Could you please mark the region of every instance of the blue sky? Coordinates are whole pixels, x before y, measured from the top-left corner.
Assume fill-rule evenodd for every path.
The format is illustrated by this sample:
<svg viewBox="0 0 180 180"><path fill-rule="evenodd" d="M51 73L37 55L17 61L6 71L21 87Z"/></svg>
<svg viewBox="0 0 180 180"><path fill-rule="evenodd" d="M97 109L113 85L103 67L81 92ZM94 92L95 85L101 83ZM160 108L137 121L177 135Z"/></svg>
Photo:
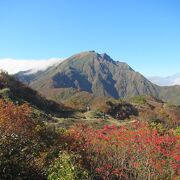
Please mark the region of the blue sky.
<svg viewBox="0 0 180 180"><path fill-rule="evenodd" d="M88 0L0 0L0 59L6 58L21 59L48 59L54 57L68 57L79 52L89 50L94 50L100 53L107 52L113 59L127 62L131 67L147 76L152 76L157 75L164 76L180 72L180 0Z"/></svg>

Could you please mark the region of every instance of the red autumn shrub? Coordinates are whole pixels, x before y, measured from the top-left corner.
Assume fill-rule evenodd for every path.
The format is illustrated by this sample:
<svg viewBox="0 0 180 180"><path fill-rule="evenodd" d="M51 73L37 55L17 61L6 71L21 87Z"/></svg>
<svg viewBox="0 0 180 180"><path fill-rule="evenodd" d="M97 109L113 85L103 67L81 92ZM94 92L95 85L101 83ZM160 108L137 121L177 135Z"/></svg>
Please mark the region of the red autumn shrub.
<svg viewBox="0 0 180 180"><path fill-rule="evenodd" d="M30 119L31 112L31 108L26 104L24 104L20 106L15 105L11 102L6 102L2 100L0 100L0 128L1 134L5 135L9 135L13 134L25 136L30 136L32 135L32 131L35 127L35 125L31 118Z"/></svg>
<svg viewBox="0 0 180 180"><path fill-rule="evenodd" d="M31 108L26 104L20 105L16 105L9 101L5 101L0 98L0 179L43 179L44 175L43 175L41 167L36 163L40 156L40 152L44 151L47 145L43 140L42 136L46 136L46 140L47 138L50 142L50 134L46 135L48 133L42 132L43 127L38 118L34 117Z"/></svg>
<svg viewBox="0 0 180 180"><path fill-rule="evenodd" d="M124 126L120 127L112 126L105 126L103 129L99 130L87 127L83 125L79 125L74 127L70 130L70 135L72 138L71 143L70 141L71 150L75 151L81 154L84 160L84 164L89 170L92 176L101 179L170 179L180 176L180 141L179 137L172 134L159 135L156 130L152 130L147 123L135 123L130 126Z"/></svg>

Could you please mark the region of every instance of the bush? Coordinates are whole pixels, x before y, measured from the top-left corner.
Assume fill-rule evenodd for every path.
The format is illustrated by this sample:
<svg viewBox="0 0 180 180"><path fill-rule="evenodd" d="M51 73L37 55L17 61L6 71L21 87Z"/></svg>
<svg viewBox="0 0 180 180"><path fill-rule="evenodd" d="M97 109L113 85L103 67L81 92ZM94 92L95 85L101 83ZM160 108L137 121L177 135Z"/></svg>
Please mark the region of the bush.
<svg viewBox="0 0 180 180"><path fill-rule="evenodd" d="M99 111L91 111L89 114L90 118L98 118L96 119L104 118L104 113Z"/></svg>
<svg viewBox="0 0 180 180"><path fill-rule="evenodd" d="M69 154L66 152L60 152L59 157L55 160L53 162L49 168L48 171L48 179L51 180L83 180L88 179L88 174L85 169L83 169L79 163L77 161L77 155Z"/></svg>
<svg viewBox="0 0 180 180"><path fill-rule="evenodd" d="M36 125L31 118L31 108L26 104L19 106L14 105L12 102L6 102L0 99L0 157L0 179L9 179L7 178L14 179L19 177L23 177L25 178L29 177L33 178L35 176L40 178L34 164L35 157L38 155L39 149L39 144L35 140L36 135L35 131Z"/></svg>
<svg viewBox="0 0 180 180"><path fill-rule="evenodd" d="M180 126L179 126L174 129L174 133L175 135L179 135L180 137Z"/></svg>
<svg viewBox="0 0 180 180"><path fill-rule="evenodd" d="M167 131L166 127L165 129L162 123L151 122L153 123L150 123L150 127L154 129L156 129L159 134L163 134Z"/></svg>
<svg viewBox="0 0 180 180"><path fill-rule="evenodd" d="M146 100L144 96L136 96L132 98L131 101L136 104L143 105L146 103Z"/></svg>
<svg viewBox="0 0 180 180"><path fill-rule="evenodd" d="M59 142L59 136L57 132L52 128L44 124L41 117L37 117L32 111L30 107L26 104L20 105L16 105L9 101L0 100L0 179L16 179L20 178L25 179L38 179L40 180L45 178L43 173L46 171L47 165L54 157L50 158L47 157L48 153L54 151L54 152L59 151L61 145ZM47 155L43 157L46 153Z"/></svg>
<svg viewBox="0 0 180 180"><path fill-rule="evenodd" d="M84 166L90 171L91 177L95 178L106 179L148 179L165 179L180 178L180 157L179 153L180 145L180 141L179 137L172 134L166 134L162 135L158 134L157 129L151 129L147 123L139 123L137 122L129 126L123 126L119 128L115 126L105 126L103 129L99 130L87 127L83 125L79 125L71 129L70 132L72 139L70 142L71 150L75 152L80 154L83 158Z"/></svg>
<svg viewBox="0 0 180 180"><path fill-rule="evenodd" d="M8 88L3 88L5 89L0 89L0 97L2 97L6 99L9 98L10 94L10 89Z"/></svg>
<svg viewBox="0 0 180 180"><path fill-rule="evenodd" d="M137 116L138 114L138 110L132 105L128 103L124 102L124 103L111 104L110 108L109 108L107 113L111 115L113 117L117 119L122 120L129 118L132 116Z"/></svg>

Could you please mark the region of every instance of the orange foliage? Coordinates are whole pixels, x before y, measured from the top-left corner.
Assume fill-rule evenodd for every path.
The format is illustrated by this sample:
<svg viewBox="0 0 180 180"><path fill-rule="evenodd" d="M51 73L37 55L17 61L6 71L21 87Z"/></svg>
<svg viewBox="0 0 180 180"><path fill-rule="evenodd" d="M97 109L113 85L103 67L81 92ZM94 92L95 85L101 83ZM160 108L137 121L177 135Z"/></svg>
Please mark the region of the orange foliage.
<svg viewBox="0 0 180 180"><path fill-rule="evenodd" d="M30 136L32 133L32 131L35 126L35 125L30 116L31 112L31 108L26 104L21 105L19 106L15 105L11 102L5 102L4 100L0 100L0 132L4 135L9 135L13 134L26 136Z"/></svg>

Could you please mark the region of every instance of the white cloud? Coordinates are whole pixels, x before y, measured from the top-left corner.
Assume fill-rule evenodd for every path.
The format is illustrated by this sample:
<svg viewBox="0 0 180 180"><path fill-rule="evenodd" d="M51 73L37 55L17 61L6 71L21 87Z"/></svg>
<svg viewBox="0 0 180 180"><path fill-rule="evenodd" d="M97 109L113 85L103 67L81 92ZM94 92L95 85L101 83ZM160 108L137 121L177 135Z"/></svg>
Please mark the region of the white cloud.
<svg viewBox="0 0 180 180"><path fill-rule="evenodd" d="M180 77L177 77L175 80L174 78L173 85L180 85Z"/></svg>
<svg viewBox="0 0 180 180"><path fill-rule="evenodd" d="M21 71L32 70L31 73L34 73L38 71L39 70L44 70L48 68L50 66L55 65L60 63L65 59L59 58L53 58L41 60L33 60L35 59L29 60L24 59L18 60L20 59L3 58L5 59L0 59L0 69L7 71L9 74L13 74L18 72Z"/></svg>

